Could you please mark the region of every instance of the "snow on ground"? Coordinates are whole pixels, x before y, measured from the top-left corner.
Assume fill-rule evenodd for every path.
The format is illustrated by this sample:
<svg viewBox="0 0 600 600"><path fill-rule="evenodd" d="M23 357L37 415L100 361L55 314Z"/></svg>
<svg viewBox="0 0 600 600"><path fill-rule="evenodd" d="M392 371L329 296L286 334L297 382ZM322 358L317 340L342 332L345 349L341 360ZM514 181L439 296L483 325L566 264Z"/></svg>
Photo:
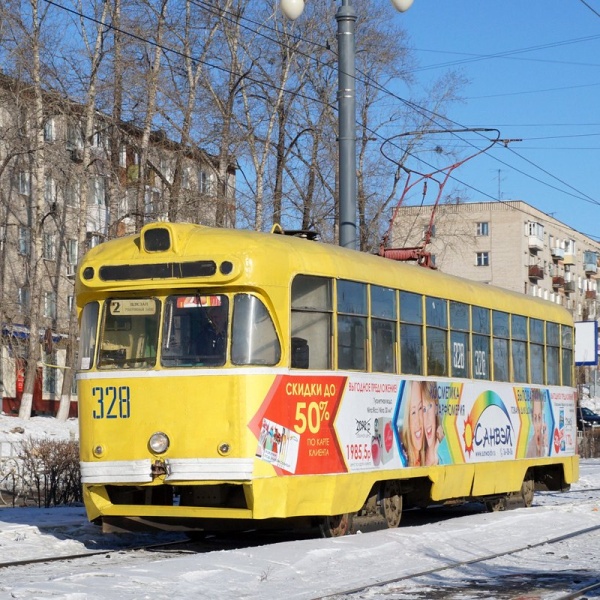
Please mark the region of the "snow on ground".
<svg viewBox="0 0 600 600"><path fill-rule="evenodd" d="M71 440L78 438L78 423L77 419L69 419L65 422L61 422L52 417L33 417L28 420L24 420L17 417L7 416L0 413L0 461L16 454L19 443L29 437L42 439Z"/></svg>
<svg viewBox="0 0 600 600"><path fill-rule="evenodd" d="M501 574L535 570L550 572L589 570L597 572L600 554L600 461L594 459L581 462L581 477L568 498L557 494L537 494L533 508L496 513L457 511L456 516L420 524L409 519L400 528L333 539L308 539L226 551L214 551L157 560L151 556L144 562L126 560L127 555L101 555L83 565L77 560L61 571L56 564L37 564L24 572L0 568L0 598L62 598L70 600L165 598L179 597L217 599L277 598L310 599L423 570L483 555L536 544L585 528L599 528L583 537L565 541L561 548L549 547L533 548L517 559L479 566L478 577L492 578ZM103 535L98 527L88 523L82 507L48 509L18 508L0 508L0 562L45 556L77 554L81 551L103 551L149 541L153 536L122 534ZM32 434L73 435L73 422L63 426L34 419L23 426ZM0 417L0 436L18 435L10 432L20 424L11 418ZM387 595L380 589L362 598L398 598L411 596Z"/></svg>

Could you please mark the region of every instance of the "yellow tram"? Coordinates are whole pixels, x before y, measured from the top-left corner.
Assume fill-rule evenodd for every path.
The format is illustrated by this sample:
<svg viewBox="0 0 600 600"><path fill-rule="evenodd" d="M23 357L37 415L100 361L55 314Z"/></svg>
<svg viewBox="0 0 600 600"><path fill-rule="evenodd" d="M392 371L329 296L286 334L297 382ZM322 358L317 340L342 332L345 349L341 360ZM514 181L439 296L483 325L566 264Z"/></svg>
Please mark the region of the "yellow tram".
<svg viewBox="0 0 600 600"><path fill-rule="evenodd" d="M391 260L291 236L209 228L192 224L152 223L136 235L109 241L90 250L80 263L75 281L81 333L78 375L81 469L88 518L102 521L105 528L146 526L203 529L319 524L327 535L340 535L358 528L398 526L403 507L478 498L497 510L511 500L530 505L535 488L562 490L578 478L573 370L573 323L570 314L558 305Z"/></svg>

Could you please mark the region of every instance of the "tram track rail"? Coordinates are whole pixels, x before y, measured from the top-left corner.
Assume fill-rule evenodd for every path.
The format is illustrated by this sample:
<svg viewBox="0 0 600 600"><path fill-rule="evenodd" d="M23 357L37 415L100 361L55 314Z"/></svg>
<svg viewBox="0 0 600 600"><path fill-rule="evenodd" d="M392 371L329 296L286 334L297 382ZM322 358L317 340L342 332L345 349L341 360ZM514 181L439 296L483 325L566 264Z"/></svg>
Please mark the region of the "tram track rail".
<svg viewBox="0 0 600 600"><path fill-rule="evenodd" d="M186 540L179 540L175 541L150 544L126 547L112 548L63 555L38 557L29 559L23 559L12 561L0 562L0 570L16 567L28 566L38 564L44 564L66 562L70 561L114 554L119 554L143 551L156 551L160 549L193 544L193 542Z"/></svg>
<svg viewBox="0 0 600 600"><path fill-rule="evenodd" d="M125 546L54 556L47 556L11 561L0 562L0 571L16 567L24 567L34 565L67 562L102 556L151 552L161 557L204 553L209 552L239 549L276 542L288 541L302 538L302 534L283 531L274 533L264 532L254 532L251 538L248 532L218 536L210 534L206 539L189 538L163 542Z"/></svg>
<svg viewBox="0 0 600 600"><path fill-rule="evenodd" d="M342 598L350 598L377 588L381 588L398 583L403 583L457 569L465 568L471 566L518 554L525 551L562 542L574 538L591 534L600 531L600 525L596 525L544 540L516 548L479 557L450 563L397 577L370 583L352 588L338 591L314 598L311 600L338 600ZM600 589L600 582L594 583L555 598L555 600L575 600L592 591ZM517 596L523 598L522 590Z"/></svg>

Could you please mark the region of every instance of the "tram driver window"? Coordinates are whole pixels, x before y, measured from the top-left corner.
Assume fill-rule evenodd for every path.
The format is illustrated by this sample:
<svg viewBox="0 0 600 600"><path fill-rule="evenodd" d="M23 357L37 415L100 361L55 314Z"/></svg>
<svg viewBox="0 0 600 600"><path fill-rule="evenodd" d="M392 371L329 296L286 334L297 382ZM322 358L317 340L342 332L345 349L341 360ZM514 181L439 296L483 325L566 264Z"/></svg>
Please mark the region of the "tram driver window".
<svg viewBox="0 0 600 600"><path fill-rule="evenodd" d="M98 367L102 369L145 368L154 366L157 354L158 328L160 311L158 301L151 298L118 298L105 301L101 329L100 348L98 360Z"/></svg>
<svg viewBox="0 0 600 600"><path fill-rule="evenodd" d="M234 364L241 365L274 365L278 363L281 357L281 348L274 324L266 307L258 297L247 294L236 294L234 301L233 321L232 330L232 350L231 359Z"/></svg>
<svg viewBox="0 0 600 600"><path fill-rule="evenodd" d="M86 370L91 368L93 364L94 354L96 343L96 333L99 311L99 304L96 302L90 302L84 306L81 319L79 348L78 355L78 368L82 370Z"/></svg>

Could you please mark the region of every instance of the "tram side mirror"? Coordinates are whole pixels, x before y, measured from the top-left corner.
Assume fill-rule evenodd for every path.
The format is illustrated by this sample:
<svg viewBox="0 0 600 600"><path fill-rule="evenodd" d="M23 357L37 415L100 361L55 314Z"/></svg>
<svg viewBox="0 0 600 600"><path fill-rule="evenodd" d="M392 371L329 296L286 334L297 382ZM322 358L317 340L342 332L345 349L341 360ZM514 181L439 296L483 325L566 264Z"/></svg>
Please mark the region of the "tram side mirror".
<svg viewBox="0 0 600 600"><path fill-rule="evenodd" d="M308 369L309 367L309 347L306 339L298 337L292 337L291 342L292 355L291 356L291 368Z"/></svg>

